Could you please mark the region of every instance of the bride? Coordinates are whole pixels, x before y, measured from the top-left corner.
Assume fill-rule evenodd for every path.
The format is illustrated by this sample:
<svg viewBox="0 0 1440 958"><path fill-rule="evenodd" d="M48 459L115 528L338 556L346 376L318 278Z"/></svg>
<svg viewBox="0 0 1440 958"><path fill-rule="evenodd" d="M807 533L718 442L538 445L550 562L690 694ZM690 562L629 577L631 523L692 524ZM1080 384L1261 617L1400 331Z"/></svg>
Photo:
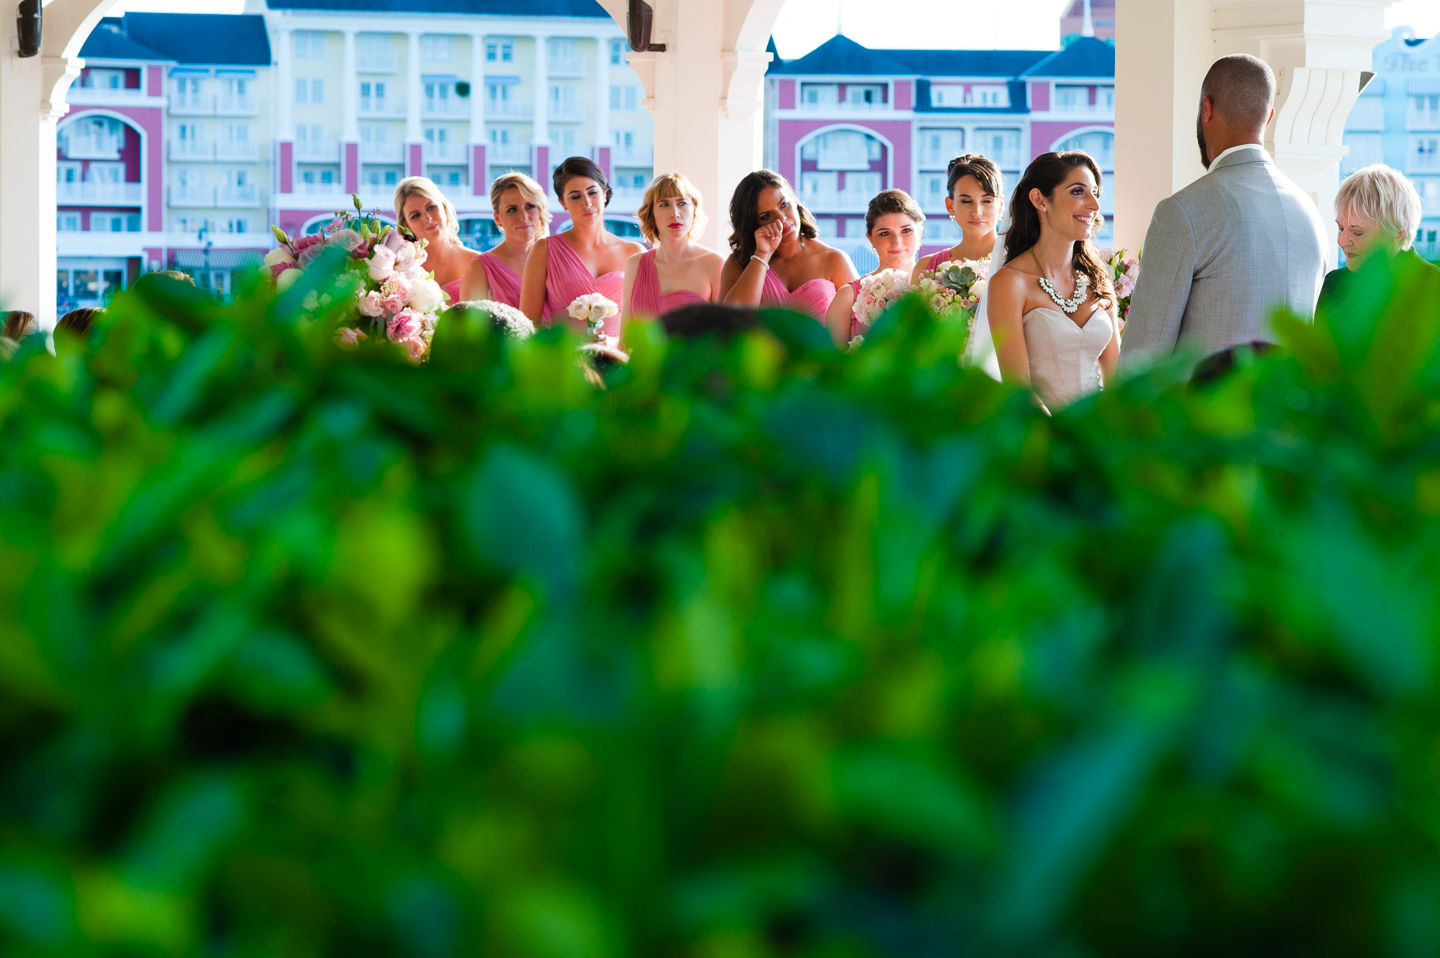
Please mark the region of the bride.
<svg viewBox="0 0 1440 958"><path fill-rule="evenodd" d="M1079 151L1043 154L1032 162L1016 188L1011 205L1012 226L1005 236L1005 266L991 275L973 339L982 336L982 317L994 342L1002 380L1026 383L1047 408L1062 406L1098 389L1113 377L1120 349L1114 316L1116 301L1106 266L1090 240L1099 221L1101 174L1092 157Z"/></svg>

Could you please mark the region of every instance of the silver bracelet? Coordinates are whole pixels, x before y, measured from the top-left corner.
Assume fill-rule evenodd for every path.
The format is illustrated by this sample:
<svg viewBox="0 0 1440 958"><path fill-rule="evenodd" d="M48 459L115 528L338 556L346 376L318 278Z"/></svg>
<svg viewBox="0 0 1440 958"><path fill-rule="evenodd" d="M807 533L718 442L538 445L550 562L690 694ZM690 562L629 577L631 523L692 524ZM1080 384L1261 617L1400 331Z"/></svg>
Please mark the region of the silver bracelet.
<svg viewBox="0 0 1440 958"><path fill-rule="evenodd" d="M752 260L760 262L764 268L768 269L768 262L762 259L756 254L752 254Z"/></svg>

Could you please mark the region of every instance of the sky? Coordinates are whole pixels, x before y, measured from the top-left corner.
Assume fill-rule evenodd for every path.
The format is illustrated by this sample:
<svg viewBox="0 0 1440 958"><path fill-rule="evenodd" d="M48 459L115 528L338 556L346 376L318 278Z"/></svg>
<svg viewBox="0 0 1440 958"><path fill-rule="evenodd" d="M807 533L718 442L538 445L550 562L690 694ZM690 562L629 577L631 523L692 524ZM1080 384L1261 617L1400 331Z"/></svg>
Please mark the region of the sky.
<svg viewBox="0 0 1440 958"><path fill-rule="evenodd" d="M1059 45L1059 17L1068 0L846 0L788 0L773 31L780 56L789 60L803 55L831 37L842 22L845 34L865 45L878 48L1027 49L1053 49ZM1401 0L1387 10L1387 27L1412 26L1422 38L1440 33L1440 0ZM143 11L240 13L245 0L121 0L111 15L130 10Z"/></svg>

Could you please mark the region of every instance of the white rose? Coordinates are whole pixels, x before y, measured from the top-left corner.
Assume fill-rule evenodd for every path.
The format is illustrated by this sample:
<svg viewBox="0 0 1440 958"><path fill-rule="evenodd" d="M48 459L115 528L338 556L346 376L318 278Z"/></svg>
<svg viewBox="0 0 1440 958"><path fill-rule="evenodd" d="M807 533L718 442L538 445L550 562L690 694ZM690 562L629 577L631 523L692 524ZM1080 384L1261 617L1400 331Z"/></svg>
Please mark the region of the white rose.
<svg viewBox="0 0 1440 958"><path fill-rule="evenodd" d="M281 264L296 263L295 257L287 247L278 247L267 254L264 258L264 266L269 267Z"/></svg>
<svg viewBox="0 0 1440 958"><path fill-rule="evenodd" d="M978 299L983 293L987 286L987 280L981 279L975 282L971 288L971 295Z"/></svg>
<svg viewBox="0 0 1440 958"><path fill-rule="evenodd" d="M433 313L444 305L445 295L439 284L430 279L422 279L414 284L407 304L418 313Z"/></svg>
<svg viewBox="0 0 1440 958"><path fill-rule="evenodd" d="M276 287L278 291L282 293L286 291L298 281L302 274L302 270L298 269L292 269L282 272L276 281Z"/></svg>

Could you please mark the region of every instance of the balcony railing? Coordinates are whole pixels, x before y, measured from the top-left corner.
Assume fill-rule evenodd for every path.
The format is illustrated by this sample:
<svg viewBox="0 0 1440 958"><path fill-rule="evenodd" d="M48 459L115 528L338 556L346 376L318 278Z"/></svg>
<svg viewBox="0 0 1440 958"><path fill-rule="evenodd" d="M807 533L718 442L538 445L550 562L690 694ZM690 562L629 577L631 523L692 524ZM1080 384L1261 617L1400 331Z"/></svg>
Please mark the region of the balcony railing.
<svg viewBox="0 0 1440 958"><path fill-rule="evenodd" d="M208 160L213 158L215 154L215 145L213 141L198 139L171 139L168 143L167 155L170 160Z"/></svg>
<svg viewBox="0 0 1440 958"><path fill-rule="evenodd" d="M826 102L801 102L796 106L800 110L810 112L861 112L865 113L891 110L891 104L887 102L866 102L862 101L848 102L832 101Z"/></svg>
<svg viewBox="0 0 1440 958"><path fill-rule="evenodd" d="M339 158L338 145L336 141L322 140L300 140L293 144L295 160L305 162L338 162Z"/></svg>
<svg viewBox="0 0 1440 958"><path fill-rule="evenodd" d="M386 142L361 142L360 147L360 159L364 162L391 163L402 163L404 159L404 143L394 142Z"/></svg>
<svg viewBox="0 0 1440 958"><path fill-rule="evenodd" d="M573 57L550 57L548 63L548 72L550 77L585 77L585 64L583 59L577 56Z"/></svg>
<svg viewBox="0 0 1440 958"><path fill-rule="evenodd" d="M584 120L585 110L581 104L574 102L567 102L557 103L552 101L549 105L548 114L549 120L563 122Z"/></svg>
<svg viewBox="0 0 1440 958"><path fill-rule="evenodd" d="M107 136L93 137L73 134L60 140L60 145L67 159L107 160L119 160L122 143L119 138Z"/></svg>
<svg viewBox="0 0 1440 958"><path fill-rule="evenodd" d="M357 60L357 71L363 73L395 73L397 69L397 57L394 50L373 50L358 54Z"/></svg>
<svg viewBox="0 0 1440 958"><path fill-rule="evenodd" d="M1440 173L1440 152L1431 151L1425 152L1414 150L1409 155L1407 166L1407 173Z"/></svg>
<svg viewBox="0 0 1440 958"><path fill-rule="evenodd" d="M652 167L654 151L652 146L627 146L612 148L611 157L612 166L627 166Z"/></svg>
<svg viewBox="0 0 1440 958"><path fill-rule="evenodd" d="M531 149L529 145L517 143L496 144L492 143L487 146L487 162L491 163L508 165L529 163L531 158Z"/></svg>
<svg viewBox="0 0 1440 958"><path fill-rule="evenodd" d="M216 98L216 113L220 115L258 115L258 99L253 93L247 94L229 94L223 93Z"/></svg>
<svg viewBox="0 0 1440 958"><path fill-rule="evenodd" d="M144 183L120 183L89 181L57 183L57 204L136 205L143 203Z"/></svg>
<svg viewBox="0 0 1440 958"><path fill-rule="evenodd" d="M466 154L467 148L466 144L456 141L446 141L435 143L426 143L424 149L424 156L427 163L464 163L467 158Z"/></svg>
<svg viewBox="0 0 1440 958"><path fill-rule="evenodd" d="M1418 131L1440 130L1440 109L1429 109L1421 110L1416 108L1412 102L1407 112L1407 129ZM1383 129L1383 115L1382 122L1378 129Z"/></svg>
<svg viewBox="0 0 1440 958"><path fill-rule="evenodd" d="M487 101L485 111L487 120L500 119L506 119L527 120L532 118L533 110L530 104L512 100L496 100L492 99Z"/></svg>
<svg viewBox="0 0 1440 958"><path fill-rule="evenodd" d="M392 207L396 186L383 184L361 183L357 192L365 209L378 208L383 210Z"/></svg>
<svg viewBox="0 0 1440 958"><path fill-rule="evenodd" d="M252 207L256 205L258 193L256 185L252 183L239 185L224 185L218 188L217 204L221 206L236 207Z"/></svg>
<svg viewBox="0 0 1440 958"><path fill-rule="evenodd" d="M222 140L217 142L216 149L216 159L244 162L252 162L256 160L258 155L257 144L252 141L232 141Z"/></svg>
<svg viewBox="0 0 1440 958"><path fill-rule="evenodd" d="M174 115L212 115L214 111L214 96L204 93L174 93L170 95L169 112Z"/></svg>
<svg viewBox="0 0 1440 958"><path fill-rule="evenodd" d="M143 99L146 95L146 90L139 88L122 88L83 86L77 85L71 87L69 98L76 101L93 102L123 102Z"/></svg>
<svg viewBox="0 0 1440 958"><path fill-rule="evenodd" d="M428 117L441 117L468 118L470 111L469 100L456 97L444 97L438 98L430 97L422 99L422 115Z"/></svg>
<svg viewBox="0 0 1440 958"><path fill-rule="evenodd" d="M295 192L304 195L333 195L342 193L341 184L334 182L300 182L295 185Z"/></svg>
<svg viewBox="0 0 1440 958"><path fill-rule="evenodd" d="M1422 216L1427 218L1434 217L1440 217L1440 194L1432 190L1422 196Z"/></svg>
<svg viewBox="0 0 1440 958"><path fill-rule="evenodd" d="M177 184L169 187L169 205L173 207L213 207L215 203L215 187L197 184Z"/></svg>
<svg viewBox="0 0 1440 958"><path fill-rule="evenodd" d="M359 113L364 116L375 117L404 117L405 103L398 98L378 97L361 97L360 102Z"/></svg>

